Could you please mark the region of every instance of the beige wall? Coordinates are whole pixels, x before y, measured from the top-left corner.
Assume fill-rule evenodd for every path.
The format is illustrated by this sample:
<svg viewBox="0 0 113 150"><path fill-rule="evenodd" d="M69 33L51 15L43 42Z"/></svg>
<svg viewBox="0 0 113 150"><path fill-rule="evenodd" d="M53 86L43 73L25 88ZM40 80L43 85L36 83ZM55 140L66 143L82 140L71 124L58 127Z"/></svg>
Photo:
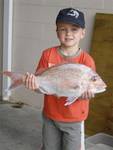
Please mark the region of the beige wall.
<svg viewBox="0 0 113 150"><path fill-rule="evenodd" d="M34 72L37 63L40 57L42 50L48 47L59 44L58 43L58 41L56 37L55 30L55 19L58 12L61 8L68 7L72 6L81 10L84 11L86 18L86 37L82 43L81 42L81 47L89 50L90 48L91 39L93 26L94 18L96 12L110 13L113 12L113 0L80 0L14 0L14 6L13 27L13 38L12 69L14 71L23 72L23 73L27 71L32 72ZM42 96L33 92L29 91L23 87L17 89L13 91L11 98L14 100L19 101L24 101L24 102L40 108L42 107Z"/></svg>
<svg viewBox="0 0 113 150"><path fill-rule="evenodd" d="M0 72L2 69L2 58L3 44L3 0L0 0ZM2 79L0 75L0 99L2 96Z"/></svg>

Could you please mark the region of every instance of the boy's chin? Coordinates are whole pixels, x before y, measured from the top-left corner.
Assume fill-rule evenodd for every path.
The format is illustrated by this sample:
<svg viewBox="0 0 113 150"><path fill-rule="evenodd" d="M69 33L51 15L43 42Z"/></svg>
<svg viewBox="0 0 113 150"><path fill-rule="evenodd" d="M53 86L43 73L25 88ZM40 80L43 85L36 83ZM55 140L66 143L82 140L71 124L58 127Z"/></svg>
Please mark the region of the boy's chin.
<svg viewBox="0 0 113 150"><path fill-rule="evenodd" d="M64 47L70 48L76 46L74 44L68 43L63 45L65 46Z"/></svg>

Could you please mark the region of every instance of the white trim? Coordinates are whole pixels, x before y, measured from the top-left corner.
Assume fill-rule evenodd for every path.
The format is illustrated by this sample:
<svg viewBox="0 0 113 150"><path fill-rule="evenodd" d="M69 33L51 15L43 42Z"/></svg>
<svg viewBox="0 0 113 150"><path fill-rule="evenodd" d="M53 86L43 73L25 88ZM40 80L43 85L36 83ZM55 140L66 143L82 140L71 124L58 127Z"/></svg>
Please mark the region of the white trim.
<svg viewBox="0 0 113 150"><path fill-rule="evenodd" d="M13 0L4 0L4 15L3 19L4 17L3 33L3 71L6 70L11 70L11 64L12 60L11 62L12 54L12 26L13 10ZM3 100L8 100L11 93L9 91L7 92L4 91L9 87L10 83L10 80L8 78L4 77L3 76L2 91L2 96Z"/></svg>
<svg viewBox="0 0 113 150"><path fill-rule="evenodd" d="M85 150L85 132L84 125L84 121L82 121L81 126L81 150Z"/></svg>

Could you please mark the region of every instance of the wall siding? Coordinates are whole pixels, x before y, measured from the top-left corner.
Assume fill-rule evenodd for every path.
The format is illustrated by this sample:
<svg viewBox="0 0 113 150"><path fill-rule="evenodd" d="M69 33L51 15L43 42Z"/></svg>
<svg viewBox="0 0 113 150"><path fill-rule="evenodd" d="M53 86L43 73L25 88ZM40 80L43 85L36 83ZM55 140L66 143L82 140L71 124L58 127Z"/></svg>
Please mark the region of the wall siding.
<svg viewBox="0 0 113 150"><path fill-rule="evenodd" d="M3 47L3 10L4 12L3 7L3 0L0 0L0 72L2 69L2 61ZM2 78L0 75L0 100L2 97Z"/></svg>

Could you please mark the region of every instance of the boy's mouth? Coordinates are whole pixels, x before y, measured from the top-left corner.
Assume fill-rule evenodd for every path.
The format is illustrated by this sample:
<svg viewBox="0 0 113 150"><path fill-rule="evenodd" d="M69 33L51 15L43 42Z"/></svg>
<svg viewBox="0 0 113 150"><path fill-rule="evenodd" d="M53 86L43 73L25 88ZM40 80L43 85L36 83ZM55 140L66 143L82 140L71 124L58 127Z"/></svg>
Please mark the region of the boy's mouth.
<svg viewBox="0 0 113 150"><path fill-rule="evenodd" d="M71 38L67 38L64 40L69 41L73 41L73 39Z"/></svg>

